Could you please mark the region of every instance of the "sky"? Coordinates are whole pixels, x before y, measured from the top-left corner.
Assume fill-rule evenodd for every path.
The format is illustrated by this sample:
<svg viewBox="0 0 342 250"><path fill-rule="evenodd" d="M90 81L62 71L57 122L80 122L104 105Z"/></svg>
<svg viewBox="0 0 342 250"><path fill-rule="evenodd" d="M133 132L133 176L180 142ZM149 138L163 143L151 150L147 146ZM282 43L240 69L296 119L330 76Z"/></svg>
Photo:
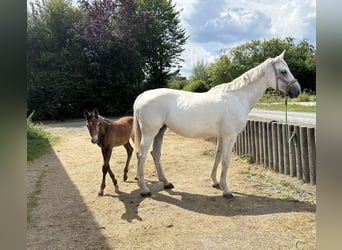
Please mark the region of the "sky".
<svg viewBox="0 0 342 250"><path fill-rule="evenodd" d="M181 56L184 61L180 74L189 78L193 67L197 62L202 61L208 63L214 62L217 57L219 52L223 49L229 49L253 40L278 38L283 39L288 36L295 38L295 42L299 42L304 39L308 40L310 44L316 45L316 0L284 0L280 1L260 0L171 0L175 5L176 10L181 10L179 18L182 26L190 37L184 47L185 49Z"/></svg>

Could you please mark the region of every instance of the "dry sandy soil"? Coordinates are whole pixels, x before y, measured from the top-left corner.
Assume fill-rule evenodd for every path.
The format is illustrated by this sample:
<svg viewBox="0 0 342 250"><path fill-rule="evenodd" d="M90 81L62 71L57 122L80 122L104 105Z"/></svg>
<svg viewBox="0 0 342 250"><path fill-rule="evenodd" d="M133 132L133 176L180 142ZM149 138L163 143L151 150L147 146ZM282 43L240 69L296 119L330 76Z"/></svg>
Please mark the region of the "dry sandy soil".
<svg viewBox="0 0 342 250"><path fill-rule="evenodd" d="M142 198L135 180L136 158L132 157L128 180L123 182L123 169L126 158L125 148L119 147L114 149L111 161L111 167L118 180L118 188L114 187L108 175L103 198L98 196L102 175L102 157L99 146L91 144L84 122L70 122L66 123L45 124L46 130L61 137L61 142L40 158L27 163L27 195L37 194L38 204L32 211L27 228L27 249L315 249L316 239L316 194L315 187L284 175L277 174L261 166L250 164L236 156L232 159L228 173L228 183L235 196L233 199L224 199L221 191L211 187L210 173L213 162L213 153L215 146L212 142L199 139L190 139L181 137L169 131L165 135L162 151L162 162L165 174L176 188L164 191L162 183L158 182L151 155L145 163L145 178L152 192L152 197Z"/></svg>

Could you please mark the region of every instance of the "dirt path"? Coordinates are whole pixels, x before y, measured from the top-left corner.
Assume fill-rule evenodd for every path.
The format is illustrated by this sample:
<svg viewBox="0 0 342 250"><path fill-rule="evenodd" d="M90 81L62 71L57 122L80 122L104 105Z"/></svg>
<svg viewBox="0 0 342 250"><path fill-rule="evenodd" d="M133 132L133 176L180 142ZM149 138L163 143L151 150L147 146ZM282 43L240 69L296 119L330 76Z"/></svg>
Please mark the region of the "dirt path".
<svg viewBox="0 0 342 250"><path fill-rule="evenodd" d="M135 179L136 159L132 158L127 182L122 182L123 168L126 157L124 147L114 149L111 161L111 167L118 180L119 187L115 189L108 176L104 197L97 196L100 187L102 158L99 147L91 144L84 122L74 122L46 125L48 131L62 137L62 141L41 158L28 163L28 195L37 189L36 182L40 178L40 192L38 196L38 206L33 209L27 230L27 249L297 249L315 249L316 237L316 194L314 186L303 184L294 178L276 174L260 166L248 164L236 157L233 158L228 173L228 183L235 196L232 200L222 199L222 192L211 187L210 173L213 162L212 152L215 148L214 144L206 140L182 138L167 130L163 145L162 161L166 175L176 188L172 190L164 190L161 183L157 182L157 176L150 156L145 164L145 177L152 192L152 197L143 199L140 195Z"/></svg>

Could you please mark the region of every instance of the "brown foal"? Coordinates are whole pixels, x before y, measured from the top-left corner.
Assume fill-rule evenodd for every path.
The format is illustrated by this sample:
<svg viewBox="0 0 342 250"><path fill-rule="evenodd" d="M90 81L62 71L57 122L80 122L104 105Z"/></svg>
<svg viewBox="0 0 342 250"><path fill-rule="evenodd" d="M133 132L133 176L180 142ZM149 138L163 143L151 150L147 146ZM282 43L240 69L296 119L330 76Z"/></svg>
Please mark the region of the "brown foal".
<svg viewBox="0 0 342 250"><path fill-rule="evenodd" d="M123 117L117 120L110 120L100 116L97 109L93 109L92 113L84 109L84 116L87 122L86 124L91 137L91 141L94 145L96 143L101 149L102 154L104 162L102 168L103 176L101 185L100 190L98 194L103 197L103 193L105 186L105 180L107 172L108 172L115 186L117 185L117 181L114 174L110 168L109 163L113 148L119 146L123 145L127 152L127 158L124 170L123 180L126 182L129 163L133 152L133 148L129 141L131 137L133 139L132 135L133 117L129 116Z"/></svg>

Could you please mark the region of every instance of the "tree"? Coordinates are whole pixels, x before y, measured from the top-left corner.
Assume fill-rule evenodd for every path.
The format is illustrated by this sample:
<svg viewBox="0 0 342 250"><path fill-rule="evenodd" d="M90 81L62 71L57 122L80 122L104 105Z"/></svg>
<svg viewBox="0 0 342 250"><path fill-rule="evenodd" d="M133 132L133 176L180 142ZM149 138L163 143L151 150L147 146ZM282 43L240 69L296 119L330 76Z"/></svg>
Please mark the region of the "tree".
<svg viewBox="0 0 342 250"><path fill-rule="evenodd" d="M302 89L308 89L312 91L316 91L316 80L315 76L316 72L315 61L315 50L314 46L309 44L307 40L304 39L297 44L293 43L296 39L289 37L282 40L278 38L267 40L253 40L230 50L221 52L221 55L218 61L210 65L208 69L209 81L211 86L222 83L231 81L245 72L263 62L268 58L276 57L284 50L286 50L285 59L291 71L298 80L301 85Z"/></svg>
<svg viewBox="0 0 342 250"><path fill-rule="evenodd" d="M217 62L213 63L208 66L208 79L210 87L212 87L219 84L226 83L231 81L235 78L232 74L232 66L233 66L230 59L229 59L228 55L221 52L222 53L220 57L217 61Z"/></svg>
<svg viewBox="0 0 342 250"><path fill-rule="evenodd" d="M104 115L118 115L131 112L133 102L139 90L139 85L143 80L144 76L142 68L142 60L137 45L136 33L140 30L140 24L142 21L137 13L136 5L134 0L117 1L107 0L97 0L93 1L81 0L79 5L85 14L84 18L76 25L73 34L73 39L70 43L73 51L79 51L80 59L82 66L80 69L81 74L85 79L87 88L91 94L83 104L89 108L98 107Z"/></svg>
<svg viewBox="0 0 342 250"><path fill-rule="evenodd" d="M73 88L74 80L71 71L72 59L66 45L68 35L68 31L72 28L74 23L81 18L81 12L76 8L72 7L70 1L64 0L51 0L31 3L31 12L28 13L27 37L28 51L27 55L28 73L28 82L27 86L28 96L28 114L35 110L35 119L56 119L56 118L75 114L75 110L72 101L75 96L68 95Z"/></svg>
<svg viewBox="0 0 342 250"><path fill-rule="evenodd" d="M193 66L192 73L190 77L190 80L193 81L198 80L202 80L206 82L208 81L208 73L207 68L208 70L208 65L203 62L203 60L202 60L200 61L199 61Z"/></svg>
<svg viewBox="0 0 342 250"><path fill-rule="evenodd" d="M174 74L173 69L178 69L182 60L180 57L181 52L184 50L182 46L186 43L187 37L184 29L180 27L179 15L180 11L175 11L175 5L173 5L171 0L138 0L138 9L141 16L144 16L141 30L138 38L139 50L143 58L144 67L143 67L147 83L146 89L147 88L165 87L170 76Z"/></svg>

